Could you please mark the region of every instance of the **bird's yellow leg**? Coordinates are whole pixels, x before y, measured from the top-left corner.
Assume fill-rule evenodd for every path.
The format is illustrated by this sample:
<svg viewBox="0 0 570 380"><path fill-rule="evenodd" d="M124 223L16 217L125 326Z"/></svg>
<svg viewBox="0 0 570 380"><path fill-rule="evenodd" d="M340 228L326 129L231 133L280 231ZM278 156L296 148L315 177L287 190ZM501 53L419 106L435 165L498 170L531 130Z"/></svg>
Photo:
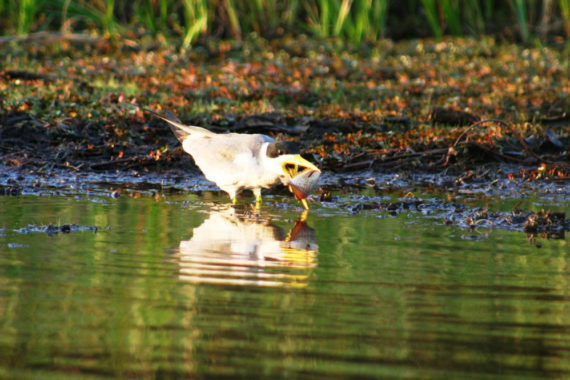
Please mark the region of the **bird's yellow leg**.
<svg viewBox="0 0 570 380"><path fill-rule="evenodd" d="M262 198L261 195L257 195L256 198L256 207L259 208L261 207Z"/></svg>
<svg viewBox="0 0 570 380"><path fill-rule="evenodd" d="M305 209L306 210L310 209L309 208L308 202L307 202L306 198L301 199L300 201Z"/></svg>
<svg viewBox="0 0 570 380"><path fill-rule="evenodd" d="M237 197L235 196L231 198L232 202L232 205L236 205L237 203Z"/></svg>

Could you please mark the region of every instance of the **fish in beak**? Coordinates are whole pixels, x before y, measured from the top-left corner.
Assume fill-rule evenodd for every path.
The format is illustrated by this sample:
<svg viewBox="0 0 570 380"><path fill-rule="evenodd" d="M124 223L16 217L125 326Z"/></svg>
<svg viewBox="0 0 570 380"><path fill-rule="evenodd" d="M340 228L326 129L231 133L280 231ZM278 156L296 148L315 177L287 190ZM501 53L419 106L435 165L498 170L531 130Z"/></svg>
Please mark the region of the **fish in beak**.
<svg viewBox="0 0 570 380"><path fill-rule="evenodd" d="M305 209L309 208L306 198L307 196L318 188L318 181L321 173L320 169L313 164L303 158L299 155L292 155L282 162L282 168L286 178L286 183L289 187L290 190L301 203Z"/></svg>

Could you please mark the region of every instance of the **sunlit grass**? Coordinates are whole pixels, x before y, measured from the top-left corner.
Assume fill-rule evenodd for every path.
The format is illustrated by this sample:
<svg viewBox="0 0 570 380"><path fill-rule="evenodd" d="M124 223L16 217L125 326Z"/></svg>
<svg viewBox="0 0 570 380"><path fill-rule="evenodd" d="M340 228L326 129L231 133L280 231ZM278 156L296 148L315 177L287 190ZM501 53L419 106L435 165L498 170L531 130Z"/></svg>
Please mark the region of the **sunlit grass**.
<svg viewBox="0 0 570 380"><path fill-rule="evenodd" d="M33 22L38 17L38 13L43 4L42 0L21 0L18 11L17 24L17 33L20 34L26 33L30 31L32 27Z"/></svg>
<svg viewBox="0 0 570 380"><path fill-rule="evenodd" d="M570 0L563 0L544 2L533 0L512 0L501 2L493 0L412 0L405 2L390 0L167 0L133 0L129 2L113 0L22 0L0 2L0 29L5 34L24 34L46 30L77 31L95 31L108 36L130 32L160 35L184 48L192 46L201 38L206 37L243 39L251 33L270 38L288 33L307 33L313 37L324 38L334 37L353 44L376 41L389 35L396 25L410 26L406 36L424 36L426 30L415 32L414 26L427 25L432 36L439 38L445 35L478 35L486 33L505 33L524 42L531 41L537 37L545 38L550 33L564 33L570 38Z"/></svg>

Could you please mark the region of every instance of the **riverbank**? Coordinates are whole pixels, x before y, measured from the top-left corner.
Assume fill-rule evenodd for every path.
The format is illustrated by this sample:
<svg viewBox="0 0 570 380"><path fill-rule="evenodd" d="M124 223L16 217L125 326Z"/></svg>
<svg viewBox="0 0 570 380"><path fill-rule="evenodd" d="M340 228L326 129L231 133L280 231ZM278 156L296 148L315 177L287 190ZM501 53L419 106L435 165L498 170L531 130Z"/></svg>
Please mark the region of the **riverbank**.
<svg viewBox="0 0 570 380"><path fill-rule="evenodd" d="M85 43L60 45L16 44L0 46L6 62L1 73L0 186L3 194L41 194L80 188L88 192L95 188L109 195L159 196L170 191L215 192L217 187L207 182L165 124L139 109L144 106L160 112L171 110L188 124L204 126L216 132L262 133L301 144L303 155L324 170L323 187L313 200L335 203L349 211L401 209L375 197L387 193L415 194L416 189L451 194L471 193L486 199L516 198L528 195L564 197L569 193L570 100L570 64L564 52L553 48L500 44L490 38L480 40L466 39L419 40L394 43L386 40L358 51L331 41L310 41L287 38L271 40L252 38L242 42L213 42L184 53L170 49L114 42L92 45ZM364 188L374 192L369 198L343 199L341 193L360 194ZM287 194L286 190L278 187L269 194ZM461 222L468 226L469 216L461 216Z"/></svg>
<svg viewBox="0 0 570 380"><path fill-rule="evenodd" d="M131 104L163 112L169 108L186 123L204 126L218 132L263 133L300 143L304 154L327 171L342 172L369 170L388 172L410 171L464 173L490 163L504 162L528 168L522 175L563 180L569 175L570 111L570 63L563 51L552 48L502 44L490 38L470 39L415 40L396 43L387 40L357 51L337 42L284 38L272 40L253 38L240 42L213 42L184 53L170 49L108 41L94 46L88 43L40 44L3 44L0 49L5 61L0 74L0 123L0 160L5 166L42 169L67 168L72 172L138 169L157 172L174 169L188 170L194 166L165 125Z"/></svg>

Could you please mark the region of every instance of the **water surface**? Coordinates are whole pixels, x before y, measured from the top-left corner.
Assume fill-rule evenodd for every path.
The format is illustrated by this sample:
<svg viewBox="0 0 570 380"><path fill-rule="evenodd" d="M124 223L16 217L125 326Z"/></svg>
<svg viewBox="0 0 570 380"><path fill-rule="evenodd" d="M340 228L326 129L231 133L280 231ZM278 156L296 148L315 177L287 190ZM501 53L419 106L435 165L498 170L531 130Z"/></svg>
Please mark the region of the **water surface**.
<svg viewBox="0 0 570 380"><path fill-rule="evenodd" d="M228 207L225 199L215 194L177 194L155 198L148 194L115 198L104 194L71 193L61 196L19 196L0 199L0 377L42 378L177 377L226 376L230 377L493 378L564 378L570 376L570 307L567 240L542 240L532 243L523 232L486 229L470 230L444 224L443 219L415 212L391 215L370 211L356 213L317 203L307 216L294 204L283 203L280 197L269 197L260 213L247 206ZM70 233L45 233L39 226L58 225L97 226L97 230L74 227ZM567 211L564 203L552 207Z"/></svg>

